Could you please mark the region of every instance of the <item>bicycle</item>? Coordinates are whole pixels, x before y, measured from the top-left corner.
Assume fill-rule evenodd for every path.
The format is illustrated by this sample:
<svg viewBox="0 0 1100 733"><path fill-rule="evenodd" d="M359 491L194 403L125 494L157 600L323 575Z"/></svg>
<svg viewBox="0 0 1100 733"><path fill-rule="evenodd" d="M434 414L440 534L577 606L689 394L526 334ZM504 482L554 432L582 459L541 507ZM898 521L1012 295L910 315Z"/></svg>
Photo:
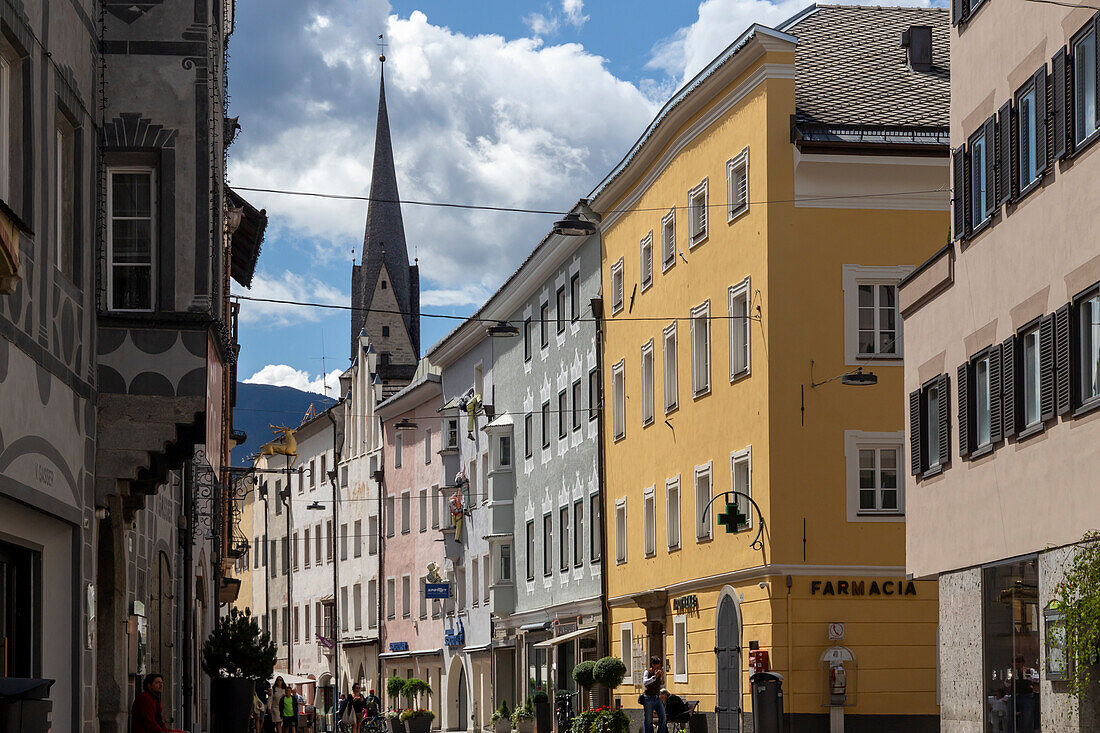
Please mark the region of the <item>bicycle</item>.
<svg viewBox="0 0 1100 733"><path fill-rule="evenodd" d="M575 716L573 704L573 697L580 694L576 692L560 691L555 695L555 716L558 733L568 733L572 720Z"/></svg>

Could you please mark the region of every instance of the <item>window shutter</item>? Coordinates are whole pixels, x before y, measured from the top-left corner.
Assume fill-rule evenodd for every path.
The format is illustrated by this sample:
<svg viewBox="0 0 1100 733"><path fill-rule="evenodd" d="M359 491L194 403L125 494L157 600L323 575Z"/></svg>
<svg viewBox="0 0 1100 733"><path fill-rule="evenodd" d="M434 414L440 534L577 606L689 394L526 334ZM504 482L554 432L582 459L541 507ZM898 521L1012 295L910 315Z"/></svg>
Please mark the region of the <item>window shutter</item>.
<svg viewBox="0 0 1100 733"><path fill-rule="evenodd" d="M996 146L995 142L996 132L995 117L991 116L984 124L985 144L985 165L986 187L985 200L986 208L992 213L996 208L996 187L995 183L996 173Z"/></svg>
<svg viewBox="0 0 1100 733"><path fill-rule="evenodd" d="M1055 335L1054 320L1052 315L1048 315L1041 322L1039 331L1040 339L1040 419L1044 421L1052 419L1055 415L1056 409L1055 369L1056 365L1055 356Z"/></svg>
<svg viewBox="0 0 1100 733"><path fill-rule="evenodd" d="M958 441L960 456L966 457L970 452L970 433L968 384L969 380L970 362L964 362L957 367L957 385L959 437ZM947 395L941 394L941 400L945 399Z"/></svg>
<svg viewBox="0 0 1100 733"><path fill-rule="evenodd" d="M1009 149L1011 152L1009 156L1010 166L1010 177L1009 181L1010 189L1009 195L1014 199L1019 191L1019 127L1017 110L1013 109L1010 115L1010 132Z"/></svg>
<svg viewBox="0 0 1100 733"><path fill-rule="evenodd" d="M970 6L970 0L952 0L952 25L956 25L962 22L968 18Z"/></svg>
<svg viewBox="0 0 1100 733"><path fill-rule="evenodd" d="M1072 343L1073 331L1071 327L1070 304L1066 304L1055 312L1056 368L1056 384L1057 398L1056 411L1058 415L1064 415L1070 412L1073 406L1072 391Z"/></svg>
<svg viewBox="0 0 1100 733"><path fill-rule="evenodd" d="M1096 95L1094 99L1100 100L1100 42L1094 41L1094 57L1093 61L1094 69L1094 75L1096 90ZM1100 12L1094 18L1094 38L1100 41ZM1095 104L1095 111L1096 121L1100 126L1100 104Z"/></svg>
<svg viewBox="0 0 1100 733"><path fill-rule="evenodd" d="M921 471L921 439L922 435L920 414L921 408L921 393L919 389L909 393L910 450L911 456L911 475L918 475Z"/></svg>
<svg viewBox="0 0 1100 733"><path fill-rule="evenodd" d="M1002 348L999 343L990 348L989 358L990 404L990 443L994 444L999 443L1003 435L1002 426Z"/></svg>
<svg viewBox="0 0 1100 733"><path fill-rule="evenodd" d="M964 175L965 167L965 148L961 146L953 152L953 189L954 235L955 239L963 238L965 232L965 215L966 209Z"/></svg>
<svg viewBox="0 0 1100 733"><path fill-rule="evenodd" d="M1002 343L1001 372L1002 416L1004 438L1014 437L1017 433L1016 420L1017 413L1016 394L1016 344L1017 338L1014 333Z"/></svg>
<svg viewBox="0 0 1100 733"><path fill-rule="evenodd" d="M998 166L997 185L997 202L999 206L1008 202L1012 196L1012 163L1014 154L1012 144L1012 104L1010 100L1002 106L998 113L998 128L997 151Z"/></svg>
<svg viewBox="0 0 1100 733"><path fill-rule="evenodd" d="M1067 153L1067 140L1072 137L1069 127L1069 121L1073 118L1068 114L1067 101L1070 95L1067 94L1067 50L1064 46L1054 56L1052 60L1052 92L1051 99L1052 103L1051 116L1052 124L1049 136L1051 141L1051 161L1061 160Z"/></svg>
<svg viewBox="0 0 1100 733"><path fill-rule="evenodd" d="M939 379L939 392L940 396L938 422L939 420L939 459L940 465L946 465L950 459L950 412L949 379L948 374L940 374ZM938 416L930 416L932 420Z"/></svg>
<svg viewBox="0 0 1100 733"><path fill-rule="evenodd" d="M1034 76L1036 107L1035 115L1036 135L1036 171L1040 176L1047 170L1048 154L1047 140L1049 127L1047 118L1048 110L1048 82L1047 69L1045 62Z"/></svg>

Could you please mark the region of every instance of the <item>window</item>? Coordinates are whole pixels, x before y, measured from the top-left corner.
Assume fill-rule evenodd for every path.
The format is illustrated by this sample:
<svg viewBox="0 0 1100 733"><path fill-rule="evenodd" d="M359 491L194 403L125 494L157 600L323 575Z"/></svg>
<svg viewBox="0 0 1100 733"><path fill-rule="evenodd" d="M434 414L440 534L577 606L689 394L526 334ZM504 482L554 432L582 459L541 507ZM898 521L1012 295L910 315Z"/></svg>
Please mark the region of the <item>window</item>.
<svg viewBox="0 0 1100 733"><path fill-rule="evenodd" d="M552 514L548 513L543 516L543 571L545 576L551 575L553 567L553 531L552 533L553 519Z"/></svg>
<svg viewBox="0 0 1100 733"><path fill-rule="evenodd" d="M507 435L498 436L497 446L498 444L498 468L510 468L512 464L512 457L511 436Z"/></svg>
<svg viewBox="0 0 1100 733"><path fill-rule="evenodd" d="M303 563L307 569L310 565L311 545L310 528L305 528L303 532Z"/></svg>
<svg viewBox="0 0 1100 733"><path fill-rule="evenodd" d="M573 558L575 567L581 567L583 560L583 512L584 504L583 500L576 500L573 505Z"/></svg>
<svg viewBox="0 0 1100 733"><path fill-rule="evenodd" d="M689 223L689 246L694 246L705 240L707 236L708 208L708 182L705 178L700 184L689 192L688 197Z"/></svg>
<svg viewBox="0 0 1100 733"><path fill-rule="evenodd" d="M1074 141L1078 146L1097 132L1097 57L1096 32L1093 26L1073 43L1073 83Z"/></svg>
<svg viewBox="0 0 1100 733"><path fill-rule="evenodd" d="M1020 192L1024 192L1040 179L1046 167L1046 101L1047 71L1045 64L1016 94L1017 136L1017 156ZM975 225L980 220L975 219Z"/></svg>
<svg viewBox="0 0 1100 733"><path fill-rule="evenodd" d="M582 414L581 401L582 393L581 380L573 381L572 390L572 428L574 431L579 430L582 424Z"/></svg>
<svg viewBox="0 0 1100 733"><path fill-rule="evenodd" d="M58 110L55 134L56 145L55 156L55 177L56 267L71 281L75 280L75 272L77 248L75 223L78 209L75 199L75 183L78 174L75 143L77 131L64 114Z"/></svg>
<svg viewBox="0 0 1100 733"><path fill-rule="evenodd" d="M620 360L612 369L613 412L612 416L613 438L617 440L625 436L625 360Z"/></svg>
<svg viewBox="0 0 1100 733"><path fill-rule="evenodd" d="M278 564L278 541L273 538L270 542L270 553L271 557L270 572L270 577L274 578L277 576Z"/></svg>
<svg viewBox="0 0 1100 733"><path fill-rule="evenodd" d="M523 329L524 347L524 361L530 361L532 354L532 321L530 317L526 317L524 321Z"/></svg>
<svg viewBox="0 0 1100 733"><path fill-rule="evenodd" d="M338 613L340 622L341 631L348 631L349 614L348 593L348 588L345 586L340 588L340 601Z"/></svg>
<svg viewBox="0 0 1100 733"><path fill-rule="evenodd" d="M254 538L252 547L254 548L253 555L253 569L258 569L261 565L261 554L266 565L266 543L261 546L259 537L258 536ZM308 530L306 530L307 541L306 558L306 563L308 566Z"/></svg>
<svg viewBox="0 0 1100 733"><path fill-rule="evenodd" d="M452 418L447 420L447 443L446 447L449 449L456 449L458 446L458 420Z"/></svg>
<svg viewBox="0 0 1100 733"><path fill-rule="evenodd" d="M418 496L419 532L426 532L428 527L428 489L420 489Z"/></svg>
<svg viewBox="0 0 1100 733"><path fill-rule="evenodd" d="M672 208L662 219L662 266L665 271L675 263L676 250L675 235L675 208Z"/></svg>
<svg viewBox="0 0 1100 733"><path fill-rule="evenodd" d="M747 277L743 282L730 288L728 292L729 330L729 347L730 381L749 373L750 369L750 329L751 321L749 308L750 288L750 281Z"/></svg>
<svg viewBox="0 0 1100 733"><path fill-rule="evenodd" d="M427 579L425 575L418 578L419 600L419 619L426 619L428 615L428 606L426 592L426 587Z"/></svg>
<svg viewBox="0 0 1100 733"><path fill-rule="evenodd" d="M710 330L709 301L691 310L691 346L692 368L692 387L694 396L700 396L710 391Z"/></svg>
<svg viewBox="0 0 1100 733"><path fill-rule="evenodd" d="M679 476L666 482L666 528L667 546L670 551L680 548L681 538L680 488Z"/></svg>
<svg viewBox="0 0 1100 733"><path fill-rule="evenodd" d="M392 496L386 496L384 500L386 533L386 537L394 537L396 528L396 498Z"/></svg>
<svg viewBox="0 0 1100 733"><path fill-rule="evenodd" d="M290 569L291 558L290 537L286 536L282 538L283 555L282 572L283 575L287 575Z"/></svg>
<svg viewBox="0 0 1100 733"><path fill-rule="evenodd" d="M411 530L411 491L406 491L401 494L401 534L408 534Z"/></svg>
<svg viewBox="0 0 1100 733"><path fill-rule="evenodd" d="M709 463L695 468L695 504L696 526L696 541L703 541L712 539L712 527L713 515L709 510L704 518L704 513L711 499L711 468Z"/></svg>
<svg viewBox="0 0 1100 733"><path fill-rule="evenodd" d="M390 330L389 326L382 326L382 336L387 338L390 334ZM383 283L383 287L385 285L384 281ZM385 289L384 287L381 289Z"/></svg>
<svg viewBox="0 0 1100 733"><path fill-rule="evenodd" d="M479 606L478 591L480 580L480 560L478 557L474 557L471 562L472 582L472 606Z"/></svg>
<svg viewBox="0 0 1100 733"><path fill-rule="evenodd" d="M898 474L897 467L899 450L895 448L860 448L859 453L859 509L860 513L873 512L895 512L899 510L898 495Z"/></svg>
<svg viewBox="0 0 1100 733"><path fill-rule="evenodd" d="M392 578L388 578L386 582L386 611L387 619L392 619L396 618L396 581Z"/></svg>
<svg viewBox="0 0 1100 733"><path fill-rule="evenodd" d="M557 309L556 313L557 329L558 333L564 333L567 317L567 312L566 287L563 285L556 290L556 301Z"/></svg>
<svg viewBox="0 0 1100 733"><path fill-rule="evenodd" d="M432 460L432 430L429 428L425 430L424 437L424 464L430 464Z"/></svg>
<svg viewBox="0 0 1100 733"><path fill-rule="evenodd" d="M289 645L290 643L290 633L289 629L290 611L288 606L284 606L282 610L282 631L283 643Z"/></svg>
<svg viewBox="0 0 1100 733"><path fill-rule="evenodd" d="M589 498L590 538L590 562L596 563L600 558L602 551L602 508L599 494L594 494Z"/></svg>
<svg viewBox="0 0 1100 733"><path fill-rule="evenodd" d="M542 406L542 447L545 449L549 448L551 440L551 430L550 407L550 402L544 402Z"/></svg>
<svg viewBox="0 0 1100 733"><path fill-rule="evenodd" d="M367 587L367 614L368 628L375 628L377 625L377 618L374 611L377 607L377 587L375 579L369 579Z"/></svg>
<svg viewBox="0 0 1100 733"><path fill-rule="evenodd" d="M10 180L13 169L10 159L10 150L12 146L11 109L11 100L15 87L11 84L12 72L12 62L0 48L0 199L10 201Z"/></svg>
<svg viewBox="0 0 1100 733"><path fill-rule="evenodd" d="M107 203L108 219L107 233L109 302L112 310L127 311L153 311L155 292L154 262L156 255L156 217L155 174L151 168L126 167L108 167Z"/></svg>
<svg viewBox="0 0 1100 733"><path fill-rule="evenodd" d="M543 302L540 309L540 342L541 348L546 348L549 342L548 338L550 317L549 312L549 303Z"/></svg>
<svg viewBox="0 0 1100 733"><path fill-rule="evenodd" d="M394 457L393 464L394 468L400 468L402 464L403 436L402 432L395 432L394 439Z"/></svg>
<svg viewBox="0 0 1100 733"><path fill-rule="evenodd" d="M615 539L616 563L625 563L627 559L627 524L626 499L623 498L616 501L615 510Z"/></svg>
<svg viewBox="0 0 1100 733"><path fill-rule="evenodd" d="M304 622L303 629L304 643L308 644L312 643L314 633L311 626L311 604L307 603L304 607Z"/></svg>
<svg viewBox="0 0 1100 733"><path fill-rule="evenodd" d="M440 527L441 508L444 500L438 486L433 486L431 490L431 505L432 527L436 529Z"/></svg>
<svg viewBox="0 0 1100 733"><path fill-rule="evenodd" d="M362 629L362 588L361 584L357 583L353 586L352 593L353 616L354 622L354 630L358 630Z"/></svg>
<svg viewBox="0 0 1100 733"><path fill-rule="evenodd" d="M617 313L623 309L624 305L624 283L623 260L621 257L616 263L612 265L610 272L612 308L612 314Z"/></svg>
<svg viewBox="0 0 1100 733"><path fill-rule="evenodd" d="M353 556L357 558L362 556L362 520L355 520L353 527Z"/></svg>
<svg viewBox="0 0 1100 733"><path fill-rule="evenodd" d="M1079 401L1082 405L1091 404L1100 397L1100 291L1094 290L1079 300L1077 308L1077 333L1079 369L1078 389Z"/></svg>
<svg viewBox="0 0 1100 733"><path fill-rule="evenodd" d="M653 340L651 339L641 348L641 372L642 394L642 425L648 425L654 421L654 375Z"/></svg>
<svg viewBox="0 0 1100 733"><path fill-rule="evenodd" d="M982 607L973 611L974 626L980 625L982 643L974 651L976 659L981 661L980 674L991 688L1004 687L1010 691L1023 680L1022 688L1030 690L1045 662L1052 662L1060 645L1052 642L1065 629L1046 621L1044 644L1039 639L1043 631L1045 594L1041 596L1032 589L1054 587L1060 568L1048 576L1035 554L1012 561L980 568ZM1022 731L1054 731L1055 725L1041 722L1040 717L1050 720L1045 704L1040 692L1023 695L1009 695L1003 698L1007 721L1023 721L1005 730Z"/></svg>
<svg viewBox="0 0 1100 733"><path fill-rule="evenodd" d="M500 547L500 563L498 571L498 580L503 583L510 583L512 578L511 571L511 544L502 544Z"/></svg>
<svg viewBox="0 0 1100 733"><path fill-rule="evenodd" d="M368 554L373 555L377 554L378 550L379 531L378 524L378 517L373 515L368 517L368 539Z"/></svg>
<svg viewBox="0 0 1100 733"><path fill-rule="evenodd" d="M588 385L589 399L589 421L597 419L599 407L601 403L600 396L600 385L598 372L595 368L589 371Z"/></svg>
<svg viewBox="0 0 1100 733"><path fill-rule="evenodd" d="M674 682L679 683L688 683L688 653L687 620L686 615L676 615L673 620L673 664Z"/></svg>
<svg viewBox="0 0 1100 733"><path fill-rule="evenodd" d="M293 609L293 643L299 644L301 639L300 632L300 608L296 606Z"/></svg>
<svg viewBox="0 0 1100 733"><path fill-rule="evenodd" d="M317 476L316 467L316 459L311 459L308 471L309 475L309 485L311 491L315 490ZM299 493L302 493L303 489L300 481L299 484Z"/></svg>
<svg viewBox="0 0 1100 733"><path fill-rule="evenodd" d="M650 557L656 554L656 521L655 498L655 491L654 487L649 487L644 490L643 497L643 521L644 553L646 557Z"/></svg>
<svg viewBox="0 0 1100 733"><path fill-rule="evenodd" d="M535 542L534 521L529 519L526 523L526 561L527 581L533 581L535 576L534 564L535 552Z"/></svg>
<svg viewBox="0 0 1100 733"><path fill-rule="evenodd" d="M673 322L663 330L663 368L664 390L664 408L666 413L670 412L678 406L677 342L677 321Z"/></svg>
<svg viewBox="0 0 1100 733"><path fill-rule="evenodd" d="M579 272L571 274L570 283L570 295L571 319L574 323L579 319L581 307L580 275Z"/></svg>
<svg viewBox="0 0 1100 733"><path fill-rule="evenodd" d="M624 623L620 625L620 648L621 658L626 668L626 673L624 679L630 679L632 674L633 649L633 644L632 627L631 623Z"/></svg>
<svg viewBox="0 0 1100 733"><path fill-rule="evenodd" d="M1022 333L1020 338L1022 345L1022 367L1023 425L1024 429L1035 426L1041 423L1041 406L1042 380L1041 357L1042 348L1040 330L1038 325Z"/></svg>
<svg viewBox="0 0 1100 733"><path fill-rule="evenodd" d="M949 439L948 432L950 423L947 375L942 374L924 383L921 388L910 393L909 398L910 409L911 471L914 475L933 475L939 472L949 459Z"/></svg>
<svg viewBox="0 0 1100 733"><path fill-rule="evenodd" d="M340 486L345 489L348 485L348 465L340 466Z"/></svg>
<svg viewBox="0 0 1100 733"><path fill-rule="evenodd" d="M651 231L640 241L640 262L641 284L643 292L652 284L653 268L653 232Z"/></svg>
<svg viewBox="0 0 1100 733"><path fill-rule="evenodd" d="M319 566L322 562L322 545L323 541L322 532L322 524L317 524L315 531L315 561Z"/></svg>
<svg viewBox="0 0 1100 733"><path fill-rule="evenodd" d="M532 459L534 442L533 433L533 414L527 413L524 418L524 442L525 458Z"/></svg>
<svg viewBox="0 0 1100 733"><path fill-rule="evenodd" d="M903 331L898 302L898 284L913 268L909 266L877 266L843 265L842 272L845 315L844 347L846 364L855 366L869 359L900 359L903 355Z"/></svg>
<svg viewBox="0 0 1100 733"><path fill-rule="evenodd" d="M987 156L992 156L993 139L987 136L984 124L982 130L969 140L969 150L970 182L969 189L972 230L976 230L991 217L993 203L992 188L995 184L991 176L986 175L993 171Z"/></svg>
<svg viewBox="0 0 1100 733"><path fill-rule="evenodd" d="M275 502L275 512L276 516L281 515L283 502L281 481L277 480L275 484L274 498Z"/></svg>
<svg viewBox="0 0 1100 733"><path fill-rule="evenodd" d="M407 618L411 617L411 577L405 574L401 580L402 618Z"/></svg>
<svg viewBox="0 0 1100 733"><path fill-rule="evenodd" d="M568 392L565 390L561 390L558 396L558 418L559 428L558 435L559 439L563 439L567 437L568 411Z"/></svg>
<svg viewBox="0 0 1100 733"><path fill-rule="evenodd" d="M559 564L561 572L567 572L569 567L569 508L567 504L559 509Z"/></svg>
<svg viewBox="0 0 1100 733"><path fill-rule="evenodd" d="M328 563L333 561L336 548L336 539L332 520L327 520L327 534L329 539L326 547L327 559Z"/></svg>
<svg viewBox="0 0 1100 733"><path fill-rule="evenodd" d="M728 218L730 222L749 210L749 187L748 174L749 152L747 147L741 153L727 163Z"/></svg>

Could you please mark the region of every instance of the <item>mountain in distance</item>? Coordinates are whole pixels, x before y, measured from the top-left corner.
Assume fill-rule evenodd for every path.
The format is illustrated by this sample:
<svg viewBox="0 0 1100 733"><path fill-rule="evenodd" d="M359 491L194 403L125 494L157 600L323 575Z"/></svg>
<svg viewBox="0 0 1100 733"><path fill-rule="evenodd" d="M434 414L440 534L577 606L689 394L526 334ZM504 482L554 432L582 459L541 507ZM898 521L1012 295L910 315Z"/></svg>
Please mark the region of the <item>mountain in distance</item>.
<svg viewBox="0 0 1100 733"><path fill-rule="evenodd" d="M317 413L335 403L335 399L290 387L238 382L236 404L233 421L234 429L247 433L247 442L232 448L231 461L234 466L251 466L250 456L275 436L269 425L283 425L294 428L301 423L311 404Z"/></svg>

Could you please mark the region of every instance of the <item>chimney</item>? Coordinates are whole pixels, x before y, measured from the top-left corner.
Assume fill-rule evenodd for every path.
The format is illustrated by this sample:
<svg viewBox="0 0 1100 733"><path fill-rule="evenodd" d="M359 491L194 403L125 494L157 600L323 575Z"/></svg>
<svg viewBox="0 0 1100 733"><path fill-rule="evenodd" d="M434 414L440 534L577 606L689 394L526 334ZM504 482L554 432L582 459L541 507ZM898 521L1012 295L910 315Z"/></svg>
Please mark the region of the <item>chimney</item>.
<svg viewBox="0 0 1100 733"><path fill-rule="evenodd" d="M907 49L909 66L915 71L929 71L932 67L932 27L925 25L913 25L901 33L901 46Z"/></svg>

